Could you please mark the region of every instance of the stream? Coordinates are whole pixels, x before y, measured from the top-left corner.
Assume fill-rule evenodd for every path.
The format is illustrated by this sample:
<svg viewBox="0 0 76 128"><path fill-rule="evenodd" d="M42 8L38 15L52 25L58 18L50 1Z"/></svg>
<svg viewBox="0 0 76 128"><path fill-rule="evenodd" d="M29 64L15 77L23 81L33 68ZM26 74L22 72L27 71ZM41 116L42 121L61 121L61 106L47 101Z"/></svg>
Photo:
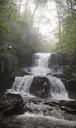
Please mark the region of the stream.
<svg viewBox="0 0 76 128"><path fill-rule="evenodd" d="M15 95L19 94L23 98L24 106L24 110L25 110L23 114L21 114L10 116L0 117L0 128L68 128L76 128L76 114L74 113L76 110L76 102L72 99L69 98L68 92L66 89L64 84L60 78L56 77L57 73L59 75L63 74L62 58L56 54L54 53L35 53L33 56L33 62L32 66L28 67L25 67L23 70L29 74L27 75L22 76L24 77L18 76L16 77L14 82L12 88L7 90L7 94L8 93ZM72 104L73 106L70 105Z"/></svg>

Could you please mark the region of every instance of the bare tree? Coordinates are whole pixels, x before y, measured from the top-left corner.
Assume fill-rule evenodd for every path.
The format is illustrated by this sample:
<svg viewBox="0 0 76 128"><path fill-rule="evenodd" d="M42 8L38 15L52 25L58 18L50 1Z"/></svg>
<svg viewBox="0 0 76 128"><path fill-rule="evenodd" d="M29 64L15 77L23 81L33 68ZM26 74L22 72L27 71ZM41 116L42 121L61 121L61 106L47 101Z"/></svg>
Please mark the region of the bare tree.
<svg viewBox="0 0 76 128"><path fill-rule="evenodd" d="M59 41L60 47L59 45L60 49L62 49L62 45L61 34L61 25L62 27L61 21L60 8L59 4L58 3L56 7L57 9L57 13L58 17L57 15L58 19L58 33Z"/></svg>
<svg viewBox="0 0 76 128"><path fill-rule="evenodd" d="M25 5L25 9L24 13L26 13L27 6L29 2L29 0L26 0Z"/></svg>

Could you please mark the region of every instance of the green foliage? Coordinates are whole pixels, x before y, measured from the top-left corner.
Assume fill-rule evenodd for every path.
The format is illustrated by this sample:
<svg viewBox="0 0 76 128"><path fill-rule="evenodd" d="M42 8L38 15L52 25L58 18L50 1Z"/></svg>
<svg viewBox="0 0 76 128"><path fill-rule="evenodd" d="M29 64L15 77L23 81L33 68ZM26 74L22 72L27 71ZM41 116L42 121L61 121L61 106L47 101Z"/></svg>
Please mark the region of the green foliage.
<svg viewBox="0 0 76 128"><path fill-rule="evenodd" d="M16 58L18 63L18 64L23 63L25 63L21 61L24 61L26 55L27 58L27 54L30 53L30 54L34 52L35 52L41 48L42 44L42 36L33 28L33 24L31 25L30 26L30 22L32 15L30 11L26 9L26 12L22 13L24 14L21 14L19 8L15 5L13 0L6 0L4 1L0 1L0 31L1 36L0 39L0 57L2 61L1 61L4 65L4 66L8 68L8 70L14 68L13 64L14 66L16 63ZM13 48L14 53L10 52L7 47L10 45L10 43Z"/></svg>
<svg viewBox="0 0 76 128"><path fill-rule="evenodd" d="M9 25L9 21L15 19L16 15L16 11L15 4L11 1L13 0L9 1L11 0L0 0L0 29L3 29L1 30L7 32L5 33L10 33L12 31L10 26Z"/></svg>
<svg viewBox="0 0 76 128"><path fill-rule="evenodd" d="M70 0L69 2L70 4L68 4L72 7L68 7L71 8L68 12L67 10L67 15L66 12L64 16L63 20L61 16L60 19L62 21L61 24L61 34L60 32L61 36L61 39L59 43L56 45L60 45L62 46L58 48L58 50L64 53L68 53L72 52L70 53L76 52L76 11L74 9L74 5L72 4L71 6ZM63 11L65 12L65 10Z"/></svg>
<svg viewBox="0 0 76 128"><path fill-rule="evenodd" d="M0 28L6 32L9 33L11 32L11 30L6 24L1 21L0 22Z"/></svg>
<svg viewBox="0 0 76 128"><path fill-rule="evenodd" d="M76 73L72 73L72 79L75 79L76 81Z"/></svg>
<svg viewBox="0 0 76 128"><path fill-rule="evenodd" d="M8 34L11 34L12 30L11 26L10 25L10 21L11 19L15 19L15 15L13 14L15 14L15 10L14 7L15 7L12 1L13 0L9 1L11 0L0 0L0 35L1 33L0 42L0 67L2 72L9 72L14 69L15 66L17 62L16 58L13 54L9 48L9 43L7 39L8 39L10 35L8 37Z"/></svg>
<svg viewBox="0 0 76 128"><path fill-rule="evenodd" d="M1 47L0 50L0 62L1 68L3 68L3 72L2 70L3 73L8 72L10 72L14 70L16 66L17 62L17 61L16 57L12 54L11 49L7 46L3 46L5 47ZM2 66L3 63L3 67Z"/></svg>

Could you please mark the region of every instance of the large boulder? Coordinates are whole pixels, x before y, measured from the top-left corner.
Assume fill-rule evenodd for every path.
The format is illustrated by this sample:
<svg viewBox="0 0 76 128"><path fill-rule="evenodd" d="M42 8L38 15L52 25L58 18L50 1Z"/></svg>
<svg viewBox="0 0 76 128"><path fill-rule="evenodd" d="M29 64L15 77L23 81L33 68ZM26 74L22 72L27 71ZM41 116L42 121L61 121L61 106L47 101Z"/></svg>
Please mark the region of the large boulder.
<svg viewBox="0 0 76 128"><path fill-rule="evenodd" d="M63 81L63 82L68 93L70 99L72 99L76 100L76 80L72 79L71 80L63 78L60 79Z"/></svg>
<svg viewBox="0 0 76 128"><path fill-rule="evenodd" d="M76 114L76 101L66 101L62 100L64 101L60 101L59 106L60 106L62 110L64 110L69 113L74 114Z"/></svg>
<svg viewBox="0 0 76 128"><path fill-rule="evenodd" d="M14 94L9 93L2 95L0 98L0 113L5 116L10 116L18 114L23 114L24 112L24 103L22 97L18 94Z"/></svg>
<svg viewBox="0 0 76 128"><path fill-rule="evenodd" d="M58 54L54 53L50 56L49 66L51 66L49 67L57 65L58 66L62 65L62 56Z"/></svg>
<svg viewBox="0 0 76 128"><path fill-rule="evenodd" d="M76 99L76 80L69 80L67 85L67 89L69 94L69 97L73 99Z"/></svg>
<svg viewBox="0 0 76 128"><path fill-rule="evenodd" d="M34 78L32 83L30 87L30 93L34 95L42 98L46 98L49 97L50 93L50 83L47 78L38 76Z"/></svg>
<svg viewBox="0 0 76 128"><path fill-rule="evenodd" d="M10 73L12 74L1 74L0 77L0 93L2 93L6 91L7 89L12 88L12 84L13 84L15 78L14 74Z"/></svg>

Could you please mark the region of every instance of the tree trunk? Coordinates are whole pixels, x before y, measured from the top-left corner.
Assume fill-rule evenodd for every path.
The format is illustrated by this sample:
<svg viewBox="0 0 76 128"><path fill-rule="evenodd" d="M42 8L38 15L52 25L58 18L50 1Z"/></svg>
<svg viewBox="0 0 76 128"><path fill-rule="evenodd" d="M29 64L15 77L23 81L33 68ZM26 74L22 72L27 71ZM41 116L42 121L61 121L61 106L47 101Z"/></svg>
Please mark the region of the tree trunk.
<svg viewBox="0 0 76 128"><path fill-rule="evenodd" d="M19 11L21 10L21 6L22 0L20 0Z"/></svg>
<svg viewBox="0 0 76 128"><path fill-rule="evenodd" d="M1 65L2 69L1 67L1 72L4 73L4 65L3 61L1 61Z"/></svg>
<svg viewBox="0 0 76 128"><path fill-rule="evenodd" d="M26 11L29 0L26 0L25 6L25 10L24 13L26 13Z"/></svg>
<svg viewBox="0 0 76 128"><path fill-rule="evenodd" d="M33 19L35 15L37 9L39 5L39 0L38 1L35 7L35 8L31 17L29 28L27 34L27 41L29 45L29 37L30 29L33 24ZM27 1L28 1L29 0L27 0Z"/></svg>
<svg viewBox="0 0 76 128"><path fill-rule="evenodd" d="M62 45L61 36L61 23L60 10L58 3L57 6L57 10L58 18L58 22L59 26L58 24L59 28L59 37L60 49L62 49Z"/></svg>
<svg viewBox="0 0 76 128"><path fill-rule="evenodd" d="M39 5L39 0L38 0L34 10L31 18L30 24L32 25L33 24L33 20L37 9Z"/></svg>

